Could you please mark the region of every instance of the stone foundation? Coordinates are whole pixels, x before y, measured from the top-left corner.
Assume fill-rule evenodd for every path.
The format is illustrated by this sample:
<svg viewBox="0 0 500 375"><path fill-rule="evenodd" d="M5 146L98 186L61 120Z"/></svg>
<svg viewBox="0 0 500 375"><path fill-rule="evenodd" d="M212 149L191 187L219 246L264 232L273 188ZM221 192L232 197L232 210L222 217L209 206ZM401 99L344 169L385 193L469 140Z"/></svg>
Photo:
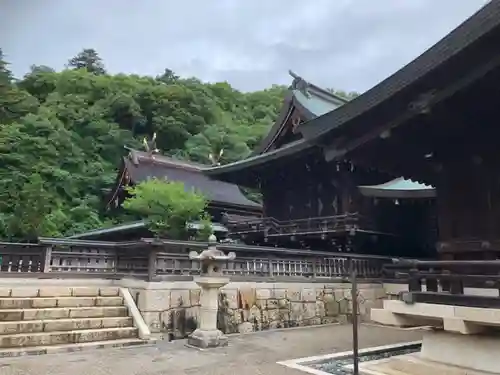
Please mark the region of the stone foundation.
<svg viewBox="0 0 500 375"><path fill-rule="evenodd" d="M338 283L300 283L232 282L220 290L219 297L218 328L224 333L248 332L282 328L325 324L347 321L352 311L350 284ZM155 282L151 283L131 281L123 286L129 287L146 322L152 332L168 332L174 338L184 338L196 329L200 311L200 288L193 282ZM358 300L361 320L368 321L371 308L382 307L382 301L386 296L382 284L360 284Z"/></svg>
<svg viewBox="0 0 500 375"><path fill-rule="evenodd" d="M348 321L352 310L350 284L337 282L301 282L296 280L288 282L231 282L223 288L219 294L218 328L225 334L238 332L245 333L263 330L325 324ZM163 332L174 338L185 338L197 328L200 311L200 289L194 281L170 281L148 282L135 279L123 279L117 280L92 278L84 279L45 279L23 278L0 278L0 289L4 286L22 291L26 286L51 287L77 286L94 287L122 287L128 289L146 323L153 333ZM359 312L361 321L370 321L370 309L381 308L386 295L384 285L375 283L360 283L358 287L359 291Z"/></svg>

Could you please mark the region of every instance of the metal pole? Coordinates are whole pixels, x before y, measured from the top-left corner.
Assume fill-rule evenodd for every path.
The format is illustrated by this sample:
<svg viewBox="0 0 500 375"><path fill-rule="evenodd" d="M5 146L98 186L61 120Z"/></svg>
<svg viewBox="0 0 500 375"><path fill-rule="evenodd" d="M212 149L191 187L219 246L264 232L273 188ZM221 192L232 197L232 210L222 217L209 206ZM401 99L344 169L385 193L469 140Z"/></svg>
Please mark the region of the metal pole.
<svg viewBox="0 0 500 375"><path fill-rule="evenodd" d="M353 352L353 375L359 375L359 360L358 353L359 349L358 338L358 317L357 286L356 272L353 259L351 259L350 262L351 293L352 305L352 330L353 338L352 336Z"/></svg>

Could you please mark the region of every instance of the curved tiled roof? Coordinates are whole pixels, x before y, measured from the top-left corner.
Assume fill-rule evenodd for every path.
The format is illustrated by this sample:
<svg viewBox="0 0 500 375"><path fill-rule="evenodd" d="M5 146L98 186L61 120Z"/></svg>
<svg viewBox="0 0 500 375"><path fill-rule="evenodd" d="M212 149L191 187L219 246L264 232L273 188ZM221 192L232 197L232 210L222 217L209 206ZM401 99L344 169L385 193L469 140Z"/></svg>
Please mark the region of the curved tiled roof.
<svg viewBox="0 0 500 375"><path fill-rule="evenodd" d="M431 186L405 179L401 177L385 183L377 185L363 186L358 186L361 193L366 196L392 198L434 198L436 195L435 189Z"/></svg>
<svg viewBox="0 0 500 375"><path fill-rule="evenodd" d="M203 169L207 168L208 166L201 164L181 160L156 154L152 154L145 152L132 150L128 156L123 158L124 165L132 182L137 183L152 178L183 182L186 189L199 191L211 202L216 203L233 205L251 208L255 210L261 207L258 203L253 202L245 197L237 185L213 179L203 173Z"/></svg>

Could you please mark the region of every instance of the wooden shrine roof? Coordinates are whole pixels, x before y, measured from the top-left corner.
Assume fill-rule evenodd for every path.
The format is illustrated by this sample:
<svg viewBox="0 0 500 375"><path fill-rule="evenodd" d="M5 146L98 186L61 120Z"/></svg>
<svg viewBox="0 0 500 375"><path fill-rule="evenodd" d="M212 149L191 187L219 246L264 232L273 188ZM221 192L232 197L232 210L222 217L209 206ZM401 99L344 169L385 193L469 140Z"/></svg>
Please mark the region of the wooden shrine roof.
<svg viewBox="0 0 500 375"><path fill-rule="evenodd" d="M301 140L277 150L252 157L242 161L219 167L205 169L205 174L229 181L236 181L237 171L256 166L262 166L283 158L288 158L313 148L322 148L327 161L338 159L351 159L353 150L358 150L362 154L362 145L374 139L382 138L386 132L425 113L436 103L453 94L474 82L500 63L500 56L498 48L500 41L500 1L491 1L432 47L398 71L368 91L343 105L300 125L297 130L303 135ZM398 156L400 167L387 170L390 174L411 177L405 170L404 158ZM416 178L420 181L432 182L432 178ZM392 160L392 164L398 164L396 160Z"/></svg>
<svg viewBox="0 0 500 375"><path fill-rule="evenodd" d="M346 131L359 134L365 133L381 122L384 112L387 120L397 114L411 111L417 114L423 105L431 104L432 100L436 97L436 90L457 81L472 64L481 62L472 60L477 49L486 48L491 49L495 54L498 47L488 42L488 37L500 27L500 1L491 1L441 40L418 57L395 73L366 92L338 109L305 124L299 129L306 139L331 139L344 135Z"/></svg>
<svg viewBox="0 0 500 375"><path fill-rule="evenodd" d="M162 155L149 153L135 150L131 150L128 156L124 157L122 168L126 173L131 183L135 184L153 178L183 182L186 189L194 189L205 195L210 202L216 204L235 206L248 209L253 211L261 209L261 205L246 198L237 185L218 180L213 179L203 173L203 170L208 166L200 164L176 159Z"/></svg>
<svg viewBox="0 0 500 375"><path fill-rule="evenodd" d="M498 84L500 80L500 1L492 1L485 6L436 44L412 62L375 87L346 105L301 127L304 138L311 137L322 144L326 161L341 158L350 159L357 163L433 185L438 182L441 157L463 142L471 147L478 142L482 134L492 134L494 127L490 118L498 116L492 113L498 106L492 102L498 94Z"/></svg>
<svg viewBox="0 0 500 375"><path fill-rule="evenodd" d="M111 227L92 230L80 233L67 237L65 239L74 239L87 240L91 239L93 240L100 239L103 237L114 234L120 234L128 232L132 232L136 231L140 229L147 229L146 221L143 220L116 225ZM224 225L217 223L212 223L212 228L215 234L228 232L228 229ZM192 222L187 225L188 229L200 229L201 225L199 222Z"/></svg>
<svg viewBox="0 0 500 375"><path fill-rule="evenodd" d="M253 176L248 177L246 173L240 173L240 171L249 169L260 168L265 168L270 165L274 166L281 161L287 160L291 157L299 157L302 153L311 151L314 144L302 139L285 145L281 148L258 155L251 156L242 160L228 164L204 169L204 173L208 176L212 176L215 178L226 181L232 181L245 186L252 187L256 187L255 184L258 179Z"/></svg>
<svg viewBox="0 0 500 375"><path fill-rule="evenodd" d="M297 109L304 120L309 121L336 109L349 101L307 81L290 71L290 74L294 79L285 98L280 114L267 135L248 158L230 164L204 169L204 173L222 180L240 183L246 186L255 187L258 182L255 176L244 176L237 172L251 168L261 168L291 157L299 157L304 152L310 151L315 147L314 143L300 139L284 145L276 149L270 149L284 130L288 119L293 109ZM303 124L298 125L299 129Z"/></svg>
<svg viewBox="0 0 500 375"><path fill-rule="evenodd" d="M280 112L274 124L266 136L252 153L253 156L268 152L282 132L287 123L288 118L295 107L298 110L303 118L307 121L327 113L339 107L347 102L347 100L317 86L307 81L290 71L290 74L294 79L285 98Z"/></svg>

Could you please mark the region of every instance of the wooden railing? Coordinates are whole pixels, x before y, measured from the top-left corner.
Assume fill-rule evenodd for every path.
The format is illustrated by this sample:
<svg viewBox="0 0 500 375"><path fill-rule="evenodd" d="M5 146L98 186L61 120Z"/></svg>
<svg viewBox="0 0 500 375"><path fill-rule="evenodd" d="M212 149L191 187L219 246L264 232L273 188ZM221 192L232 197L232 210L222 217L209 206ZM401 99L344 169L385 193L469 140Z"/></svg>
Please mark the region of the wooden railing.
<svg viewBox="0 0 500 375"><path fill-rule="evenodd" d="M500 240L491 240L469 239L455 239L453 240L438 242L437 247L438 252L442 254L449 254L459 258L456 260L460 260L460 255L465 254L476 253L492 251L496 251L500 250Z"/></svg>
<svg viewBox="0 0 500 375"><path fill-rule="evenodd" d="M43 272L45 257L45 247L37 244L31 244L27 243L23 244L16 244L4 242L0 242L0 253L1 259L0 268L0 272L13 273L36 272Z"/></svg>
<svg viewBox="0 0 500 375"><path fill-rule="evenodd" d="M6 244L0 246L2 261L0 269L2 274L11 276L27 274L44 274L48 277L54 275L122 277L126 276L143 277L154 279L159 276L177 275L190 276L200 274L200 265L198 261L189 259L188 254L190 250L202 250L207 247L207 243L197 242L143 240L135 242L110 242L50 239L41 239L39 244ZM223 267L223 271L227 276L266 277L339 278L347 277L351 267L355 268L359 278L375 279L383 277L383 265L390 262L390 258L364 255L321 252L266 247L229 244L220 244L216 247L225 252L234 251L237 255L235 260L226 262Z"/></svg>
<svg viewBox="0 0 500 375"><path fill-rule="evenodd" d="M433 261L399 260L384 266L384 273L386 278L395 278L408 283L409 293L404 293L399 297L409 303L421 302L428 303L446 304L476 307L500 307L500 260L480 261L473 260L467 261ZM465 288L473 288L477 291L469 294ZM489 289L489 291L480 292L476 289Z"/></svg>
<svg viewBox="0 0 500 375"><path fill-rule="evenodd" d="M324 278L347 277L349 272L351 259L356 270L359 276L363 278L378 278L382 276L381 271L382 264L373 259L354 259L345 257L313 258L313 257L301 259L268 257L239 257L234 260L224 264L223 271L226 275L239 276L252 276L267 277L284 276L299 277ZM158 253L156 265L156 275L182 274L180 275L198 275L200 271L200 265L198 261L192 261L183 256L166 253Z"/></svg>
<svg viewBox="0 0 500 375"><path fill-rule="evenodd" d="M358 213L348 213L340 215L302 219L284 221L280 221L272 217L253 218L249 220L240 219L232 221L230 219L227 224L233 234L256 233L261 232L270 237L288 235L295 235L315 233L329 233L341 231L347 231L359 229L370 230L375 230L375 224L368 218Z"/></svg>

